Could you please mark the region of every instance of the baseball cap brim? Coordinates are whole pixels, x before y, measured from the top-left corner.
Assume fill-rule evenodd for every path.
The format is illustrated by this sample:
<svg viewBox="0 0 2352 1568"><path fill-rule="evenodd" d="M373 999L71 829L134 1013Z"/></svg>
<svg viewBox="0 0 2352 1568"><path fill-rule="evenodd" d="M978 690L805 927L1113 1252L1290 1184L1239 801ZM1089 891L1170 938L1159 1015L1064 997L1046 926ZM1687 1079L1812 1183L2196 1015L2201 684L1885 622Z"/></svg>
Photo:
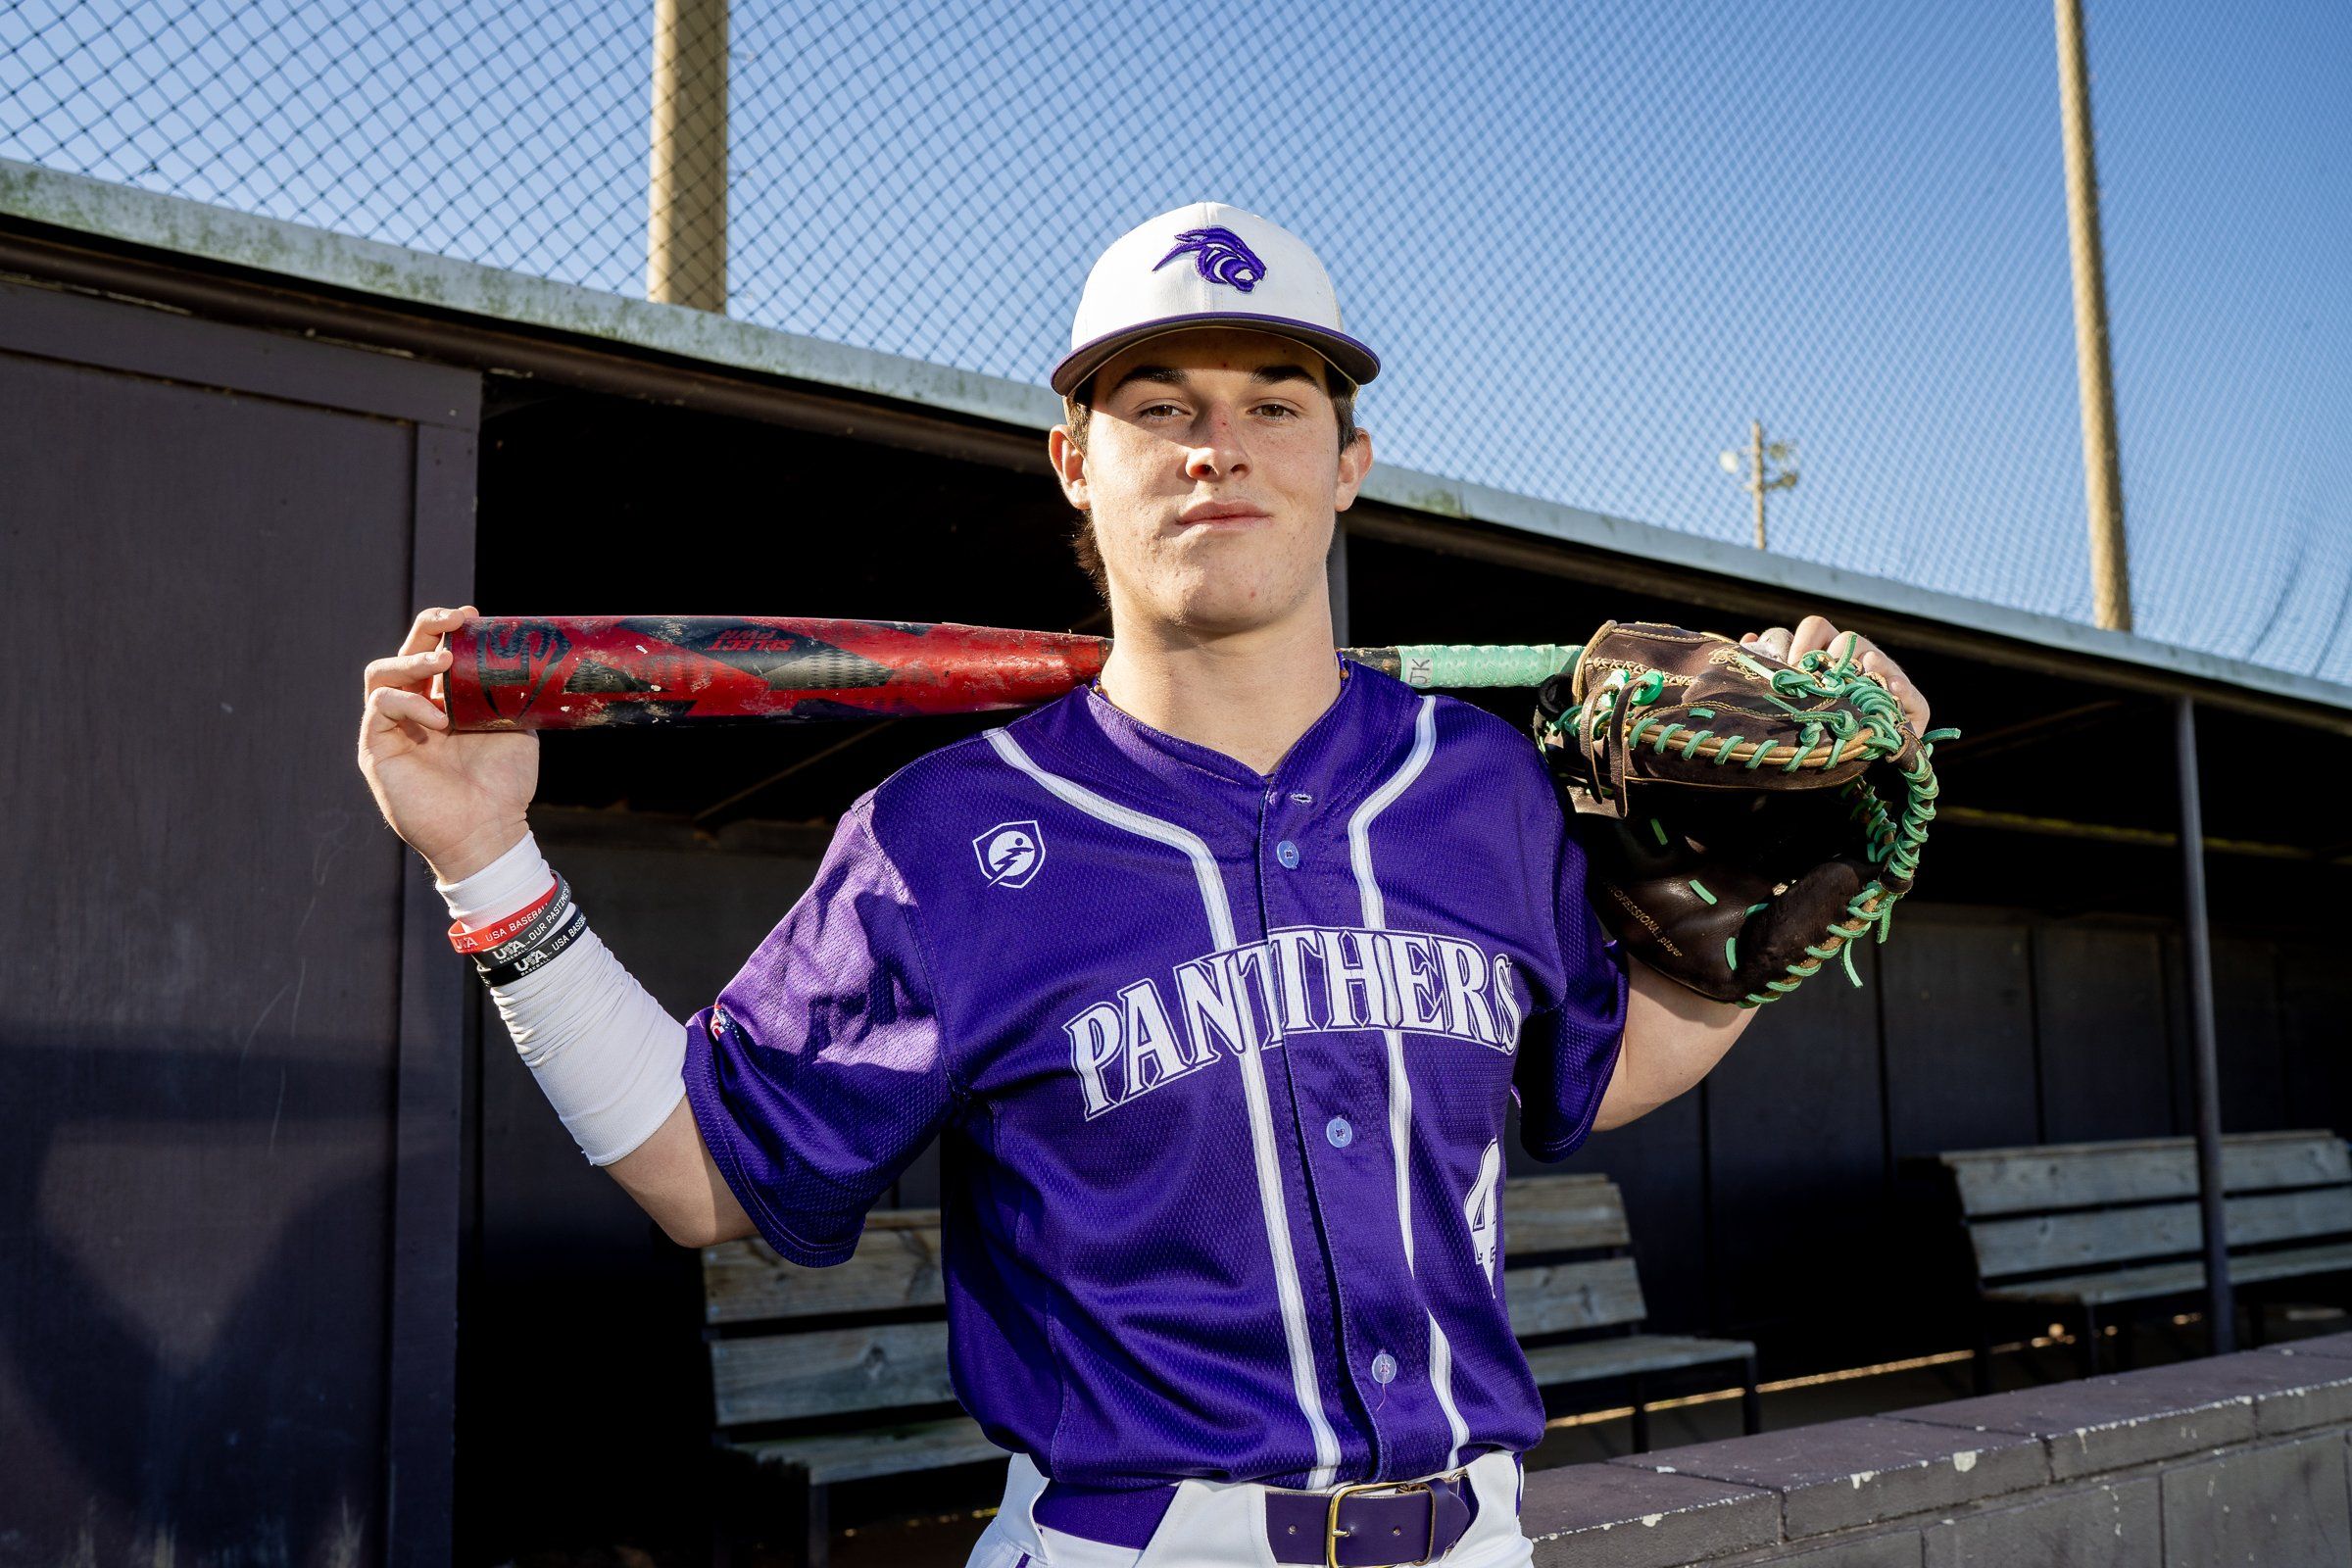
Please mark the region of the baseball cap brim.
<svg viewBox="0 0 2352 1568"><path fill-rule="evenodd" d="M1218 326L1251 329L1291 338L1313 348L1358 386L1373 379L1379 373L1380 360L1368 347L1349 336L1310 322L1245 312L1188 315L1138 323L1091 341L1071 351L1053 370L1049 383L1057 394L1069 396L1109 360L1136 343L1193 328Z"/></svg>

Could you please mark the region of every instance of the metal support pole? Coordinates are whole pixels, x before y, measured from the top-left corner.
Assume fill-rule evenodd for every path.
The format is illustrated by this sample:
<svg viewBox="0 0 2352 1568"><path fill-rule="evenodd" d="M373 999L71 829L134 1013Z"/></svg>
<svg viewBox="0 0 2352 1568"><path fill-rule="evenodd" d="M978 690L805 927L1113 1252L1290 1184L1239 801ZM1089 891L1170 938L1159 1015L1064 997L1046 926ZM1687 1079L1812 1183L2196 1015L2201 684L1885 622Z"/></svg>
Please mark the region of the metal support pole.
<svg viewBox="0 0 2352 1568"><path fill-rule="evenodd" d="M2089 520L2094 614L2098 626L2130 631L2132 625L2103 270L2103 257L2081 0L2055 0L2084 472Z"/></svg>
<svg viewBox="0 0 2352 1568"><path fill-rule="evenodd" d="M1327 559L1327 582L1335 648L1349 647L1348 608L1348 533L1343 519L1335 519L1333 539Z"/></svg>
<svg viewBox="0 0 2352 1568"><path fill-rule="evenodd" d="M2186 943L2193 1048L2197 1151L2208 1298L2206 1309L2210 1354L2228 1354L2236 1348L2233 1296L2229 1268L2211 947L2208 919L2194 706L2188 695L2175 696Z"/></svg>
<svg viewBox="0 0 2352 1568"><path fill-rule="evenodd" d="M723 314L726 304L728 0L655 0L649 202L647 298Z"/></svg>

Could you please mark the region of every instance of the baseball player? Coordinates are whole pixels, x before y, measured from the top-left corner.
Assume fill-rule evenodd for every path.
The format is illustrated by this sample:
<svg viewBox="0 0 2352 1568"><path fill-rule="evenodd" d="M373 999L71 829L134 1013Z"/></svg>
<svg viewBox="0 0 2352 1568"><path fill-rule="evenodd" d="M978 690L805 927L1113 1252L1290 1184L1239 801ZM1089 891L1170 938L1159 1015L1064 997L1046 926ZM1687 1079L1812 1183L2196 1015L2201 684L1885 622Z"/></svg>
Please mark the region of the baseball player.
<svg viewBox="0 0 2352 1568"><path fill-rule="evenodd" d="M458 943L504 959L486 972L517 1047L574 1138L682 1245L753 1236L810 1267L848 1259L868 1209L932 1139L941 1139L945 1283L956 1394L1010 1460L1004 1502L970 1558L976 1568L1197 1568L1245 1562L1525 1564L1518 1457L1543 1437L1544 1413L1501 1296L1505 1107L1518 1100L1524 1147L1547 1161L1683 1093L1723 1055L1752 1013L1698 998L1617 952L1586 902L1584 854L1528 737L1477 707L1426 693L1335 656L1324 560L1372 461L1351 403L1380 362L1346 330L1325 269L1299 237L1253 214L1205 202L1152 220L1115 241L1092 269L1054 385L1068 411L1048 441L1086 564L1110 604L1114 646L1097 682L903 767L847 809L812 883L710 1006L674 1020L596 939L526 829L537 744L529 734L452 735L422 691L446 661L431 643L469 611L425 611L399 655L368 666L361 760L389 822L434 867ZM1786 659L1840 634L1815 616L1748 639ZM1925 703L1883 653L1863 658L1925 725Z"/></svg>

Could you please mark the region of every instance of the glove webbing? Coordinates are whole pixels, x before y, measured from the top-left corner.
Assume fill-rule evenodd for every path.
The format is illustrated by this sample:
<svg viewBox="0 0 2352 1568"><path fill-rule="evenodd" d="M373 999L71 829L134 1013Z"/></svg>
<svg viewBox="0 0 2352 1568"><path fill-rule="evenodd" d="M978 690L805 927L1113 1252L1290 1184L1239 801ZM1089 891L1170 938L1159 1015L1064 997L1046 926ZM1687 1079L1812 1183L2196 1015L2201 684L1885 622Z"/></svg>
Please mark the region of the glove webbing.
<svg viewBox="0 0 2352 1568"><path fill-rule="evenodd" d="M1852 961L1851 943L1875 928L1877 942L1884 943L1889 930L1892 910L1913 879L1938 790L1931 760L1934 743L1957 735L1954 729L1936 729L1924 735L1914 760L1900 770L1906 782L1904 808L1893 819L1869 783L1858 779L1844 787L1849 807L1865 827L1869 842L1866 854L1903 885L1895 891L1874 877L1846 905L1846 919L1830 924L1823 943L1806 945L1807 957L1791 962L1783 976L1764 983L1764 990L1748 994L1743 1004L1752 1006L1778 1000L1816 973L1824 960L1840 956L1849 980L1858 988L1862 983ZM1737 968L1736 951L1727 947L1727 956ZM1750 915L1765 906L1751 906Z"/></svg>

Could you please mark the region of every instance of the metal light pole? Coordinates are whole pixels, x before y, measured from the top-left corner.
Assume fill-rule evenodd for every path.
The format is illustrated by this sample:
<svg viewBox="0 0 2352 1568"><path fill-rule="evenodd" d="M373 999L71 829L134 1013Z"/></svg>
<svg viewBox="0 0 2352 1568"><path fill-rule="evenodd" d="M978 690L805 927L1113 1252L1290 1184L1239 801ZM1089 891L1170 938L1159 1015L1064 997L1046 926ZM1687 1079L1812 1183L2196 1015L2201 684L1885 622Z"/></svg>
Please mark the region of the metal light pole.
<svg viewBox="0 0 2352 1568"><path fill-rule="evenodd" d="M1766 442L1759 419L1751 421L1751 437L1747 452L1748 475L1740 486L1753 495L1754 548L1766 549L1766 492L1793 488L1799 477L1793 466L1795 443L1788 441ZM1740 471L1740 452L1728 449L1719 455L1719 466L1737 478ZM1781 466L1780 471L1767 473L1767 461Z"/></svg>
<svg viewBox="0 0 2352 1568"><path fill-rule="evenodd" d="M648 299L717 312L726 307L728 0L655 0L649 194Z"/></svg>
<svg viewBox="0 0 2352 1568"><path fill-rule="evenodd" d="M2055 4L2083 456L2096 624L2129 632L2132 625L2103 270L2103 257L2081 0L2053 0Z"/></svg>

